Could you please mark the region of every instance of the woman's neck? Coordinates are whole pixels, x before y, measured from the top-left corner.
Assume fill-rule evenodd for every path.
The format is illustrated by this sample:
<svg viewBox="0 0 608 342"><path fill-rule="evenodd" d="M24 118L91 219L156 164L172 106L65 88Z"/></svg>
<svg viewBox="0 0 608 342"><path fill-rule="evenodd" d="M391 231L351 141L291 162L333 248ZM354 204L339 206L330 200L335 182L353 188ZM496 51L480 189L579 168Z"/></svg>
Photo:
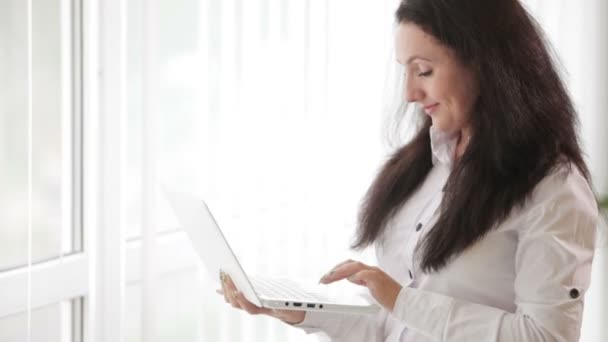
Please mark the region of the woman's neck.
<svg viewBox="0 0 608 342"><path fill-rule="evenodd" d="M467 126L460 131L460 133L455 151L455 155L456 159L459 159L464 153L465 152L470 140L471 135L471 131L470 127Z"/></svg>

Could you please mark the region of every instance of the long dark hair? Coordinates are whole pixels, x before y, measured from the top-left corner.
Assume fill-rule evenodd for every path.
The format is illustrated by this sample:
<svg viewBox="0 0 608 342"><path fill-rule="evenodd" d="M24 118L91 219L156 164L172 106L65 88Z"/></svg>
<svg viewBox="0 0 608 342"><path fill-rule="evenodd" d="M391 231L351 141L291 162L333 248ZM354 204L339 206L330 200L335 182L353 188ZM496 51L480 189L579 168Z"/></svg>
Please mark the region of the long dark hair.
<svg viewBox="0 0 608 342"><path fill-rule="evenodd" d="M479 83L480 93L470 118L472 133L467 149L454 165L445 187L438 220L418 247L421 254L421 266L424 271L436 271L445 266L448 261L472 245L505 219L514 207L522 207L536 185L557 166L576 166L589 182L589 175L576 134L577 117L569 96L557 72L541 30L538 25L517 0L402 0L396 14L397 23L413 23L454 51L457 57L476 74ZM432 167L429 130L431 123L427 117L412 140L393 154L383 166L364 199L361 207L358 231L352 248L361 249L371 244L382 235L387 223L423 182Z"/></svg>

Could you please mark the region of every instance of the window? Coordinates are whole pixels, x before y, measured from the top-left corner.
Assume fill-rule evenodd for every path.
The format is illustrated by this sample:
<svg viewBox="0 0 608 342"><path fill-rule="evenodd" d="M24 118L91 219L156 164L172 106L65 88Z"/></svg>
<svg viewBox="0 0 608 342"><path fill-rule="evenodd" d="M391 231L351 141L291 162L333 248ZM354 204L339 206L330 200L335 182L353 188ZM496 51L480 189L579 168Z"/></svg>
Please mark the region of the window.
<svg viewBox="0 0 608 342"><path fill-rule="evenodd" d="M0 3L0 73L4 79L0 87L0 162L3 166L0 179L0 261L0 340L5 341L80 341L82 321L80 297L87 292L87 260L82 256L81 163L81 108L82 98L81 45L81 3L77 0L27 1L7 0Z"/></svg>
<svg viewBox="0 0 608 342"><path fill-rule="evenodd" d="M82 341L80 316L82 302L78 299L71 301L64 301L57 303L40 307L33 310L29 319L27 313L20 313L4 317L0 319L0 340L7 342L19 342L28 340L28 329L30 332L30 341L35 342L45 342L50 341L65 342Z"/></svg>
<svg viewBox="0 0 608 342"><path fill-rule="evenodd" d="M100 342L111 341L317 341L314 337L265 317L252 317L229 308L215 292L215 280L206 273L160 192L161 185L189 192L208 200L228 238L248 272L316 278L336 262L353 255L347 248L354 229L358 204L386 152L381 138L384 70L392 61L392 14L397 1L359 2L340 0L184 0L159 1L45 0L4 0L0 2L0 110L0 300L0 341ZM563 1L550 7L528 0L571 74L572 94L583 115L583 139L590 148L592 171L603 191L608 178L596 177L606 170L605 147L605 121L601 121L604 78L605 39L579 39L583 31L604 37L608 28L586 18L602 9ZM604 341L605 329L601 325L606 306L596 299L607 274L596 272L605 266L606 246L597 253L593 287L589 292L582 341ZM572 15L572 26L560 25L565 14ZM371 261L371 253L355 257Z"/></svg>

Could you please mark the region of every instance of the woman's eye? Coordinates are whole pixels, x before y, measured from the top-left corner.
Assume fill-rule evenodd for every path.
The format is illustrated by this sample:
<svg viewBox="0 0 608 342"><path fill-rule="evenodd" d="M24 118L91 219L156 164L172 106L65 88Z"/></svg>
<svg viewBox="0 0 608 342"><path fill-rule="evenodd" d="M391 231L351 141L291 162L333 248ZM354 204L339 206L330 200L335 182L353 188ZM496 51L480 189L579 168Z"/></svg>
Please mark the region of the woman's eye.
<svg viewBox="0 0 608 342"><path fill-rule="evenodd" d="M420 72L418 75L418 76L425 77L431 76L433 71L431 70L424 72Z"/></svg>

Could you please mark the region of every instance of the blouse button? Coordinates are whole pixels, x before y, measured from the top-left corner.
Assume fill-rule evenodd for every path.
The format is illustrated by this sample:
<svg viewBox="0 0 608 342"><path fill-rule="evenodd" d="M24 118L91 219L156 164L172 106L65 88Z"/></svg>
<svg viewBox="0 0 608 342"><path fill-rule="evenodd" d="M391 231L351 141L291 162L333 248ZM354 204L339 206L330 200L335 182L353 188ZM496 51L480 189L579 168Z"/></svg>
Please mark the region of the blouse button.
<svg viewBox="0 0 608 342"><path fill-rule="evenodd" d="M574 288L570 290L570 294L569 292L571 298L574 299L578 298L580 295L580 293L578 289Z"/></svg>
<svg viewBox="0 0 608 342"><path fill-rule="evenodd" d="M422 227L422 223L418 223L415 229L417 233L419 230L420 232L420 230Z"/></svg>
<svg viewBox="0 0 608 342"><path fill-rule="evenodd" d="M413 279L413 276L411 270L408 270L409 275L410 279Z"/></svg>

